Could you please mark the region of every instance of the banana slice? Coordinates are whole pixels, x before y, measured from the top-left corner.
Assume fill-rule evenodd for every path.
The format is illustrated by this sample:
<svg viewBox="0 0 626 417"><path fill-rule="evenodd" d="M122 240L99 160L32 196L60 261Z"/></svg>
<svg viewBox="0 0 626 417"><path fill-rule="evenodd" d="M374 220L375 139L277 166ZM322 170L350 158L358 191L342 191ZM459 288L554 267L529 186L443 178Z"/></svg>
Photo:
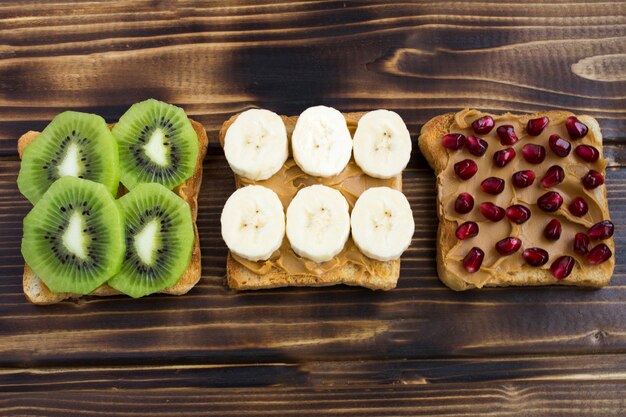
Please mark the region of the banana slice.
<svg viewBox="0 0 626 417"><path fill-rule="evenodd" d="M339 174L345 167L351 158L352 148L352 140L344 116L336 109L324 106L315 106L307 109L299 116L291 138L293 155L295 161L304 172L310 175L322 177L329 177Z"/></svg>
<svg viewBox="0 0 626 417"><path fill-rule="evenodd" d="M280 247L285 233L285 219L283 206L277 194L268 188L256 185L251 185L239 189L230 196L224 206L221 216L221 230L222 236L228 247L234 253L250 261L266 260Z"/></svg>
<svg viewBox="0 0 626 417"><path fill-rule="evenodd" d="M355 204L351 214L352 237L358 248L367 256L376 260L385 261L399 258L404 251L409 247L414 231L414 223L412 211L408 201L402 192L386 187L373 187L363 192Z"/></svg>
<svg viewBox="0 0 626 417"><path fill-rule="evenodd" d="M287 236L294 252L299 255L319 263L330 260L342 250L348 238L350 230L350 219L348 209L348 203L340 192L332 188L321 185L314 185L301 189L291 202L287 210Z"/></svg>
<svg viewBox="0 0 626 417"><path fill-rule="evenodd" d="M412 146L409 132L403 120L397 113L387 110L376 110L367 113L359 120L353 143L355 161L364 172L370 176L385 179L394 177L401 173L409 162Z"/></svg>
<svg viewBox="0 0 626 417"><path fill-rule="evenodd" d="M255 181L268 179L276 173L283 165L288 157L288 144L286 128L284 123L280 116L268 110L260 109L250 109L240 114L228 129L225 135L224 144L224 151L228 162L232 170L238 175Z"/></svg>

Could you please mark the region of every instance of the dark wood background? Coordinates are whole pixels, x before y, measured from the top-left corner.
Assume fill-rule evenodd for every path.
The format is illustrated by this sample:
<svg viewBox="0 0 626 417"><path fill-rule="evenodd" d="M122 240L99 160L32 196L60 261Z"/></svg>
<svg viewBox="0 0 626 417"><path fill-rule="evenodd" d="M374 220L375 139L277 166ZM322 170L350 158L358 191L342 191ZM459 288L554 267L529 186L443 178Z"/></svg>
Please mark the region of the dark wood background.
<svg viewBox="0 0 626 417"><path fill-rule="evenodd" d="M59 2L1 2L0 12L0 415L31 415L217 415L395 415L617 416L626 414L626 255L624 251L626 220L626 5L623 1L439 2L260 1L254 3L205 1ZM597 291L557 288L490 289L463 293L450 292L437 280L434 261L436 236L434 176L417 149L405 174L405 190L415 212L416 232L412 246L405 254L398 289L385 293L355 288L284 289L236 293L225 288L225 248L219 233L219 212L235 184L215 137L222 122L232 114L255 105L293 115L314 104L328 104L346 112L388 107L401 113L414 135L431 116L469 106L497 112L564 108L598 117L603 129L610 163L607 182L612 216L617 227L617 267L610 287ZM19 166L15 140L25 131L42 129L56 113L69 108L103 115L114 122L131 103L153 96L183 106L192 117L204 123L212 141L205 163L198 221L202 247L203 279L186 297L153 296L137 300L121 297L83 299L42 308L28 304L22 293L21 220L31 207L14 184Z"/></svg>

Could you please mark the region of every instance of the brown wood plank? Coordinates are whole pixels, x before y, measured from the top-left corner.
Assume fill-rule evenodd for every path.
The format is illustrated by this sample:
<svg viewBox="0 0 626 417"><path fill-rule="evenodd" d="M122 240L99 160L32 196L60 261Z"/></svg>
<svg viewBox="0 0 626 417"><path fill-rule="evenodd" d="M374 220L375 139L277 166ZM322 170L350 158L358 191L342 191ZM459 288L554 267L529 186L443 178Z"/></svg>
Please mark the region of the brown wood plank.
<svg viewBox="0 0 626 417"><path fill-rule="evenodd" d="M351 361L322 361L287 363L210 364L134 366L112 365L99 367L89 366L80 367L16 368L0 369L0 392L46 392L79 389L144 389L155 387L162 389L183 388L292 387L299 386L347 388L351 387L409 385L440 385L460 383L479 383L496 382L502 384L513 382L549 381L554 382L597 381L602 382L613 381L626 382L626 357L622 355L606 355L489 357L483 358Z"/></svg>
<svg viewBox="0 0 626 417"><path fill-rule="evenodd" d="M334 1L284 2L224 6L212 1L119 2L115 6L96 1L83 3L57 2L52 4L2 3L0 15L0 155L15 155L15 139L25 130L43 128L56 113L68 108L98 113L114 122L132 103L151 96L181 105L213 134L230 114L256 104L289 115L321 102L349 112L383 107L399 111L415 133L420 125L437 114L469 106L501 112L564 108L597 116L608 139L626 138L626 73L622 64L626 56L626 7L623 2L533 1L501 7L499 2L343 2Z"/></svg>
<svg viewBox="0 0 626 417"><path fill-rule="evenodd" d="M220 237L219 214L225 200L234 188L232 176L223 156L213 147L205 162L205 176L199 202L201 208L198 219L203 257L203 279L193 291L184 297L154 296L138 300L121 297L85 299L42 308L28 305L22 296L20 279L22 260L19 251L22 218L29 208L28 202L19 196L14 183L18 161L7 161L0 176L0 226L5 237L0 254L2 258L0 289L0 366L70 366L104 364L166 364L243 363L338 359L421 358L450 358L537 354L626 353L626 325L622 319L626 313L626 280L621 230L626 230L626 186L626 170L615 167L608 172L608 188L613 218L617 227L617 270L610 287L597 291L562 288L490 289L456 294L445 288L435 276L435 212L434 175L418 155L413 158L405 175L404 189L414 209L416 228L413 245L405 255L398 289L385 293L346 287L310 289L284 289L236 293L224 287L226 249Z"/></svg>
<svg viewBox="0 0 626 417"><path fill-rule="evenodd" d="M565 416L595 417L622 416L626 406L623 394L626 384L620 381L540 382L475 383L470 386L463 384L377 386L348 388L325 387L313 388L284 388L280 387L237 389L161 389L155 388L132 390L119 389L97 390L82 390L55 392L0 393L0 416L101 416L104 412L108 416L148 415L153 416L230 416L253 415L309 416L330 415L353 416L492 416L523 417L539 415L548 417Z"/></svg>

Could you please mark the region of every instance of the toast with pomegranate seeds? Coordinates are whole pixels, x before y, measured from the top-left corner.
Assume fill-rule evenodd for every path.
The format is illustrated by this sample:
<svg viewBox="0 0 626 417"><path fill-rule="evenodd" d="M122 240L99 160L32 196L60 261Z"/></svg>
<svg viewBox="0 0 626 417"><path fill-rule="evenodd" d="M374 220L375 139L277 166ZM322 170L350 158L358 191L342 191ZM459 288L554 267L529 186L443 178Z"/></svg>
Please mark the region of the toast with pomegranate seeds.
<svg viewBox="0 0 626 417"><path fill-rule="evenodd" d="M196 222L198 207L197 199L202 181L202 162L206 154L208 143L208 137L202 124L190 119L199 143L199 151L193 175L173 190L178 195L190 205L195 236L191 259L187 268L177 282L160 292L172 295L183 295L193 288L199 280L201 275L201 262L199 238ZM45 305L54 304L70 298L81 298L78 294L52 292L46 285L32 270L26 263L23 274L23 291L27 299L34 304ZM29 131L20 137L18 141L18 153L21 158L25 148L40 134L35 131ZM122 293L104 283L90 294L90 296L107 296L118 295ZM121 184L117 194L122 196L126 191Z"/></svg>
<svg viewBox="0 0 626 417"><path fill-rule="evenodd" d="M590 116L578 116L566 111L550 111L527 115L494 115L466 109L457 113L450 113L435 117L422 127L418 146L437 175L437 212L439 220L437 251L438 274L443 283L454 290L499 286L570 285L599 288L608 284L615 266L613 233L604 181L607 161L603 156L602 137L598 122Z"/></svg>

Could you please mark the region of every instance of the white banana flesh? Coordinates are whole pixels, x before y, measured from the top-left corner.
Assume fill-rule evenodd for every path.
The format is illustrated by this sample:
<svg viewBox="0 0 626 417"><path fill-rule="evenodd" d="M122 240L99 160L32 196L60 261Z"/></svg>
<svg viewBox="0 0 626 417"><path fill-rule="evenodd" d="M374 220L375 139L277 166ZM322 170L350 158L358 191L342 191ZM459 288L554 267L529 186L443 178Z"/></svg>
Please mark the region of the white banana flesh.
<svg viewBox="0 0 626 417"><path fill-rule="evenodd" d="M367 113L359 120L353 143L353 149L355 161L366 174L373 177L386 179L394 177L400 174L408 164L412 148L410 135L405 123L397 113L387 110L376 110Z"/></svg>
<svg viewBox="0 0 626 417"><path fill-rule="evenodd" d="M221 216L221 234L230 251L250 261L266 260L281 246L285 232L285 220L284 209L280 200L276 193L268 188L256 185L251 185L239 189L230 196L224 206Z"/></svg>
<svg viewBox="0 0 626 417"><path fill-rule="evenodd" d="M281 169L288 157L289 150L286 127L280 116L268 110L260 109L250 109L240 114L228 129L225 135L224 144L224 152L231 169L238 175L256 181L268 179Z"/></svg>
<svg viewBox="0 0 626 417"><path fill-rule="evenodd" d="M336 109L324 106L317 106L306 109L298 118L292 136L292 150L294 159L298 166L307 174L320 177L330 177L338 174L347 166L352 154L352 139L344 116Z"/></svg>
<svg viewBox="0 0 626 417"><path fill-rule="evenodd" d="M287 236L293 250L298 255L318 263L329 261L342 251L350 233L350 220L348 203L340 192L332 188L321 185L314 185L300 189L287 209L287 225L286 230Z"/></svg>
<svg viewBox="0 0 626 417"><path fill-rule="evenodd" d="M402 192L387 187L373 187L363 192L355 204L351 214L352 237L356 245L362 253L371 258L381 261L398 259L409 246L414 232L414 221L412 211L408 201Z"/></svg>

